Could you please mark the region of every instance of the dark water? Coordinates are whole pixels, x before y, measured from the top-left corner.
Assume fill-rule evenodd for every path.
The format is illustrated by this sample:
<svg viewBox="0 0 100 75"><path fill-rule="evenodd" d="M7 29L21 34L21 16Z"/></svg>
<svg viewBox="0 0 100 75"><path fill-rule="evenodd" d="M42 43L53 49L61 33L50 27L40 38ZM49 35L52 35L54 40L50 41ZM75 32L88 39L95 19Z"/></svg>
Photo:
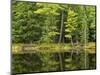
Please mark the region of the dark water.
<svg viewBox="0 0 100 75"><path fill-rule="evenodd" d="M12 60L12 72L13 74L22 73L32 73L43 72L47 72L62 71L68 71L79 70L83 70L96 69L96 54L87 54L87 56L88 57L84 58L84 53L78 53L80 54L75 53L74 52L72 56L71 53L72 52L64 52L62 53L32 53L18 54L13 54L12 57L13 57ZM59 58L59 54L60 54L60 55L62 59L62 64L63 70L61 70L61 66L60 66L61 64ZM84 67L85 63L84 64L84 59L88 60L86 61L86 65L88 66Z"/></svg>

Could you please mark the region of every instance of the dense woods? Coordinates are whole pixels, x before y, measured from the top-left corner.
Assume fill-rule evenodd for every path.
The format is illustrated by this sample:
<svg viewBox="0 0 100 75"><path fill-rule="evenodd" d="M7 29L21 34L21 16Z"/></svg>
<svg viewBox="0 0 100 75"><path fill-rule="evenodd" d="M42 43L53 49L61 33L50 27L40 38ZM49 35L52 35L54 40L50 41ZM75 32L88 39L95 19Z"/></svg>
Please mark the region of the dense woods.
<svg viewBox="0 0 100 75"><path fill-rule="evenodd" d="M83 5L65 4L45 3L26 2L22 2L13 0L12 3L12 42L13 60L13 64L12 68L14 73L32 72L57 71L73 70L86 69L93 69L95 68L95 51L96 33L96 7L94 6ZM33 55L31 54L25 55L28 54L20 51L24 45L30 45L36 47L41 50L35 51L30 52L34 54ZM32 68L29 70L24 70L22 63L25 64L25 62L27 62L26 64L28 68L29 66ZM66 62L70 61L71 63L71 67L70 64L68 69L68 65L65 64L64 61ZM32 65L30 66L26 60L30 61L28 60L29 58ZM93 54L94 55L89 56L89 55L88 52ZM80 65L78 65L75 63L79 62L80 60ZM58 66L57 65L54 69L54 64L57 64ZM92 66L88 66L92 63L94 63ZM19 52L19 54L13 54L17 52ZM94 59L93 62L90 62L93 60L90 60L90 59ZM33 68L36 66L36 69ZM68 52L70 53L66 53L66 51ZM39 70L40 68L41 66L41 70ZM23 61L20 60L21 58ZM92 57L90 58L89 60L89 57ZM31 60L30 58L31 58L33 59ZM17 66L18 64L19 66L19 67ZM73 67L74 64L74 69Z"/></svg>
<svg viewBox="0 0 100 75"><path fill-rule="evenodd" d="M95 41L95 11L95 6L70 5L62 4L64 5L58 4L37 3L23 2L19 2L13 1L12 12L12 21L13 19L12 26L12 38L14 43L42 43L40 42L47 43L56 43L61 42L68 43L72 41L73 42L84 42L85 35L86 33L86 40L93 42Z"/></svg>

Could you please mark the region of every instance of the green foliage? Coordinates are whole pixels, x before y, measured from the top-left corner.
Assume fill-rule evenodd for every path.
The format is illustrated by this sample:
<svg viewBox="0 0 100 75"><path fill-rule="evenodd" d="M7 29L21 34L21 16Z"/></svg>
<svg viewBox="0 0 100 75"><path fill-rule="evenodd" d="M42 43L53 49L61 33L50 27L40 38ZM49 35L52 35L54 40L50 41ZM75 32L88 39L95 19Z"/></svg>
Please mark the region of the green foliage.
<svg viewBox="0 0 100 75"><path fill-rule="evenodd" d="M53 43L58 42L59 37L57 36L60 36L61 12L63 9L64 13L64 29L63 36L67 39L68 37L69 41L71 38L72 40L75 39L78 41L82 42L82 39L86 39L85 38L83 34L85 31L86 33L87 40L92 41L96 40L95 39L95 20L95 7L93 6L89 6L71 5L66 5L43 3L35 3L23 2L19 2L14 0L13 2L12 9L12 36L13 34L12 38L14 43L34 43L38 42ZM86 32L84 29L86 25Z"/></svg>
<svg viewBox="0 0 100 75"><path fill-rule="evenodd" d="M13 37L12 35L13 42L18 43L24 42L22 43L26 42L24 43L31 43L31 42L39 40L41 35L41 30L40 25L41 25L38 21L37 19L39 19L39 17L36 17L36 15L34 13L35 8L32 6L35 4L31 3L19 2L15 2L12 7L12 18L13 16L12 21L13 19L12 24L12 33Z"/></svg>
<svg viewBox="0 0 100 75"><path fill-rule="evenodd" d="M59 15L59 12L56 11L63 9L62 6L61 8L59 4L48 4L44 3L40 4L42 3L37 3L37 6L40 8L36 11L35 12L35 13L40 14L47 15L51 15L49 14L54 15ZM49 12L48 13L48 11L49 11Z"/></svg>
<svg viewBox="0 0 100 75"><path fill-rule="evenodd" d="M72 8L69 8L67 14L68 14L67 17L67 21L65 23L65 33L66 31L65 37L67 38L71 38L74 34L75 36L74 32L76 31L76 28L75 28L77 24L77 13L74 11L70 9Z"/></svg>
<svg viewBox="0 0 100 75"><path fill-rule="evenodd" d="M59 71L61 67L60 68L61 63L63 64L64 62L64 66L62 66L63 70L67 70L86 69L84 66L84 61L87 60L86 63L89 63L90 59L88 61L88 55L83 50L86 50L86 52L93 53L95 53L95 44L93 43L88 43L91 42L95 42L96 30L96 19L95 6L91 6L73 5L56 4L46 3L38 3L32 2L34 3L26 2L20 2L13 0L12 5L12 41L14 45L15 43L15 47L11 48L13 49L14 57L12 62L13 64L12 69L14 73L30 72L34 72L53 71ZM62 57L61 57L62 61L61 60L59 61L60 56L62 56L63 56L62 53L71 51L74 47L77 51L79 46L80 47L81 47L83 52L81 55L75 54L71 56L68 58L65 57L63 61ZM21 50L22 46L26 44L30 44L33 46L34 43L36 47L40 49L40 50L29 51L25 52ZM21 43L21 44L16 46L16 43ZM56 52L57 54L59 53L60 55L56 57ZM94 66L95 69L95 64L89 64ZM77 62L79 62L79 65L77 65ZM59 40L60 38L61 42L59 42ZM92 67L88 65L89 68ZM86 56L86 59L83 57ZM80 61L77 59L80 58ZM92 60L95 61L95 59ZM63 44L62 42L63 39ZM55 44L58 43L60 44ZM72 47L73 44L73 48ZM68 64L69 62L69 66Z"/></svg>

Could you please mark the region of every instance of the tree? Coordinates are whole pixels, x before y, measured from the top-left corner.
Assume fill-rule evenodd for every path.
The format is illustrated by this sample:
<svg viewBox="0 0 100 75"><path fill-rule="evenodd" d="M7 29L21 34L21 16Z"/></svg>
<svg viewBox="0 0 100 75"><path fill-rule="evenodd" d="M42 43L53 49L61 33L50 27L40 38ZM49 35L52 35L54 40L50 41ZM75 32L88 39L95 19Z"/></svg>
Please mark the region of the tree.
<svg viewBox="0 0 100 75"><path fill-rule="evenodd" d="M41 18L39 17L41 16L36 16L38 15L34 14L35 6L34 8L35 4L35 3L20 2L13 1L13 3L12 10L13 8L12 14L13 18L11 19L13 20L12 23L12 32L13 38L12 36L13 42L20 43L24 42L25 43L31 43L35 41L38 41L40 39L41 33L41 24L37 19Z"/></svg>
<svg viewBox="0 0 100 75"><path fill-rule="evenodd" d="M77 14L73 9L72 11L71 7L69 7L68 11L67 14L68 12L67 21L65 23L65 33L66 31L65 37L69 39L71 39L71 42L73 48L73 37L75 34L75 32L77 28L76 29L77 25Z"/></svg>
<svg viewBox="0 0 100 75"><path fill-rule="evenodd" d="M45 17L44 22L43 31L44 29L43 33L43 37L42 35L41 40L44 42L48 42L49 43L54 41L54 37L57 35L59 35L59 32L57 32L57 17L59 14L59 13L58 11L57 13L58 9L63 9L57 4L51 4L41 3L43 4L40 3L35 4L39 7L35 12L37 14L39 14ZM49 12L48 13L48 11L49 11Z"/></svg>

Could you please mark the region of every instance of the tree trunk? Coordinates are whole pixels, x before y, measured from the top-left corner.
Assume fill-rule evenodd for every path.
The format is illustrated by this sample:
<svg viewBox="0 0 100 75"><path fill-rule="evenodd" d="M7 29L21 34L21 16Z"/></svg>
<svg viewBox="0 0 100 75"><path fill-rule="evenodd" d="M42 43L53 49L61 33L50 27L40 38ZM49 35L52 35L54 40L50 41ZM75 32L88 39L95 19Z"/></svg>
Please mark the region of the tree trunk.
<svg viewBox="0 0 100 75"><path fill-rule="evenodd" d="M64 37L63 33L64 35L64 11L62 9L61 14L61 21L60 34L59 39L59 43L62 43ZM59 53L59 57L60 67L61 71L63 71L63 62L61 53Z"/></svg>
<svg viewBox="0 0 100 75"><path fill-rule="evenodd" d="M63 40L64 36L64 11L62 9L61 14L61 24L60 31L59 42L60 44Z"/></svg>

